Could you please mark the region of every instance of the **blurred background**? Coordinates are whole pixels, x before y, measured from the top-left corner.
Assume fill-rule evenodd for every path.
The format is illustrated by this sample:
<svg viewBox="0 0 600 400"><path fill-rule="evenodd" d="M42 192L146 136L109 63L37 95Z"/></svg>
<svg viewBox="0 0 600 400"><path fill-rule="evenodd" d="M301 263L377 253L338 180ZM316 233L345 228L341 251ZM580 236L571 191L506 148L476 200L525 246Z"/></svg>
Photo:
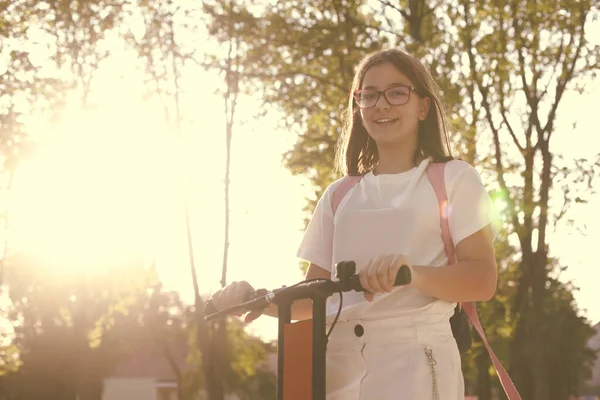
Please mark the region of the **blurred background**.
<svg viewBox="0 0 600 400"><path fill-rule="evenodd" d="M223 285L243 278L258 288L275 288L302 280L305 266L294 256L308 218L324 188L339 176L332 171L334 151L356 64L368 53L384 48L400 48L422 59L443 89L453 129L453 155L474 164L482 175L502 219L503 230L495 243L501 280L494 300L479 304L480 315L490 341L526 400L598 399L600 395L600 297L595 287L599 277L600 197L595 188L600 177L600 146L597 117L600 100L600 25L598 0L527 1L523 0L366 0L280 1L204 0L0 0L0 400L108 400L275 399L276 320L265 316L248 326L237 318L206 324L203 318L204 302ZM468 399L501 399L503 395L486 351L475 334L473 348L462 357Z"/></svg>

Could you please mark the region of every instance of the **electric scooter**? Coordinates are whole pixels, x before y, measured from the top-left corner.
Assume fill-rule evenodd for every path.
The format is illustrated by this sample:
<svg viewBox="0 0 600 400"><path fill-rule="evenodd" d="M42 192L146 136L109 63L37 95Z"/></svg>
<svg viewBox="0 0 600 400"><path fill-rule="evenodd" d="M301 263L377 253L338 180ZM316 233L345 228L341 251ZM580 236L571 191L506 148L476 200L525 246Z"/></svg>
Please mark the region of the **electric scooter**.
<svg viewBox="0 0 600 400"><path fill-rule="evenodd" d="M327 339L339 316L342 306L342 293L351 291L364 292L363 288L356 273L356 264L352 261L344 261L337 264L336 269L336 281L328 279L315 279L305 280L288 287L283 287L269 291L262 289L257 290L250 300L230 308L217 311L212 302L208 301L205 310L205 320L210 321L228 315L265 309L271 303L278 305L278 336L277 379L277 400L291 400L292 395L285 396L284 386L285 348L286 332L291 324L291 307L293 302L302 299L311 299L313 304L312 329L312 400L326 400L326 357ZM326 331L326 299L336 293L340 294L340 307L328 334ZM398 271L395 281L394 286L408 285L411 281L410 269L404 264Z"/></svg>

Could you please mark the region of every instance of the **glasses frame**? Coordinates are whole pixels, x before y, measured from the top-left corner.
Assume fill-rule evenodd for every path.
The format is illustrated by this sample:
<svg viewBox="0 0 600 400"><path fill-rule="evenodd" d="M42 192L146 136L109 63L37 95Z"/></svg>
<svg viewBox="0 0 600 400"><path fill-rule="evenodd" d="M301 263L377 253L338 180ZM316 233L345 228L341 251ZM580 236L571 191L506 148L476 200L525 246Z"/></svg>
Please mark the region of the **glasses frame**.
<svg viewBox="0 0 600 400"><path fill-rule="evenodd" d="M353 97L356 104L360 109L367 109L375 107L377 105L382 94L389 105L396 106L401 106L406 104L410 101L410 97L411 93L417 91L416 87L408 85L404 85L398 84L400 85L395 85L384 90L380 91L373 89L365 89L357 90L353 93ZM387 98L386 92L393 89L399 88L400 87L409 89L409 91L406 102L399 104L394 104ZM361 107L358 100L358 95L361 93L366 91L373 92L377 93L377 98L373 106L365 107Z"/></svg>

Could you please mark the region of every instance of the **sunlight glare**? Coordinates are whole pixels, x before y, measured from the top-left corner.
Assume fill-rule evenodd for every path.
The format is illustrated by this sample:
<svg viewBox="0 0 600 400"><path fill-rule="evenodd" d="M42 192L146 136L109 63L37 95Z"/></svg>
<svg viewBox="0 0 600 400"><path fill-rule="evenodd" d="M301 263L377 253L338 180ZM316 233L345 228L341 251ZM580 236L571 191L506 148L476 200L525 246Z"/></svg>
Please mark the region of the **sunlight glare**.
<svg viewBox="0 0 600 400"><path fill-rule="evenodd" d="M155 182L169 175L169 170L159 166L156 160L163 160L165 142L145 119L111 110L94 110L69 113L62 123L52 129L53 133L44 135L48 139L33 156L22 163L16 173L13 192L11 218L13 231L9 245L38 257L46 263L71 272L108 268L140 261L148 262L160 219L156 212L164 200Z"/></svg>
<svg viewBox="0 0 600 400"><path fill-rule="evenodd" d="M499 198L501 197L494 199L494 208L501 214L502 214L507 211L508 205L507 201L503 198Z"/></svg>

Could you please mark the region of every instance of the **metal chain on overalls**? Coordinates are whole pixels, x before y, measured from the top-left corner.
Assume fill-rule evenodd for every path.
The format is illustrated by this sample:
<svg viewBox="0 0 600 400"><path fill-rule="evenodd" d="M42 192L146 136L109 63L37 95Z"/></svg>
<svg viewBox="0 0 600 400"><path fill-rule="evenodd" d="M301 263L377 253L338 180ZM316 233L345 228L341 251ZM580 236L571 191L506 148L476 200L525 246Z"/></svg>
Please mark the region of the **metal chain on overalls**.
<svg viewBox="0 0 600 400"><path fill-rule="evenodd" d="M439 400L439 393L438 384L435 367L436 363L436 361L433 356L432 350L428 347L427 348L426 346L425 351L432 374L432 399L435 400Z"/></svg>

